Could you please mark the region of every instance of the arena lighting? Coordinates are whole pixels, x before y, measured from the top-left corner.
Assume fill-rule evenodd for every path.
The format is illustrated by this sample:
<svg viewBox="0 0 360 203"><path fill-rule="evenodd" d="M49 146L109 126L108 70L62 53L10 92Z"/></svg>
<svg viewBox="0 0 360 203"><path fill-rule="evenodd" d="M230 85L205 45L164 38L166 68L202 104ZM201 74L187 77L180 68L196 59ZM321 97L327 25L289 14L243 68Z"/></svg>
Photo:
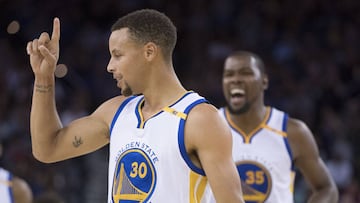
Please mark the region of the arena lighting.
<svg viewBox="0 0 360 203"><path fill-rule="evenodd" d="M14 20L10 22L7 28L7 32L10 34L16 34L20 29L20 25L18 21Z"/></svg>
<svg viewBox="0 0 360 203"><path fill-rule="evenodd" d="M68 69L66 65L64 64L58 64L56 67L55 72L56 73L54 73L57 78L61 78L65 77L68 71Z"/></svg>

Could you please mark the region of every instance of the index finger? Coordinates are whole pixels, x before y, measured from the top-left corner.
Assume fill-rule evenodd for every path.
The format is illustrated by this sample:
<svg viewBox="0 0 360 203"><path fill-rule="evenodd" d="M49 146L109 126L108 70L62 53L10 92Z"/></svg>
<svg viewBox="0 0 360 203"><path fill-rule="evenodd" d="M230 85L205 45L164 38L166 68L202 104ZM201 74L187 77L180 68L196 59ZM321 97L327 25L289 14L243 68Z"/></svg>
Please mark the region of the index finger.
<svg viewBox="0 0 360 203"><path fill-rule="evenodd" d="M54 18L53 25L53 29L52 33L51 40L54 40L59 41L60 37L60 22L59 18L55 17L57 18Z"/></svg>

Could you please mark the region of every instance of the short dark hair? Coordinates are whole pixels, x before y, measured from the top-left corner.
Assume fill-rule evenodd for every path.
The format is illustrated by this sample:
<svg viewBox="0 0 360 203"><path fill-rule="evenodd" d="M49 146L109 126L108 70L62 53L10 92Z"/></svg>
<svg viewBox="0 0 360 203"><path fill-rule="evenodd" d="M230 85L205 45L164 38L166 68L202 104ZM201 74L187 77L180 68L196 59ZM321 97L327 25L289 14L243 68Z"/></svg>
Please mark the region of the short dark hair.
<svg viewBox="0 0 360 203"><path fill-rule="evenodd" d="M170 19L164 14L158 11L151 9L142 9L130 13L118 19L113 25L111 29L112 32L118 30L122 28L128 28L131 37L136 41L145 44L149 42L152 42L158 45L161 49L164 57L170 59L176 44L177 38L176 28Z"/></svg>
<svg viewBox="0 0 360 203"><path fill-rule="evenodd" d="M262 74L266 74L266 69L263 61L257 54L253 53L254 52L239 50L241 51L236 51L232 53L228 56L228 58L233 57L235 58L240 57L253 57L255 59L257 66Z"/></svg>

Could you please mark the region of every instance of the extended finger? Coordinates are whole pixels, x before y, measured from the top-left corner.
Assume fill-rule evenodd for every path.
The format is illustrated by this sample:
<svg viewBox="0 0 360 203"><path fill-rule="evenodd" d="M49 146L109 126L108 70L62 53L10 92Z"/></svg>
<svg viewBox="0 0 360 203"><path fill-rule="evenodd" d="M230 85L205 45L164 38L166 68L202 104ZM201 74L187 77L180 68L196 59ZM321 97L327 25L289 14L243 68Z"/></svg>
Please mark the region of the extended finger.
<svg viewBox="0 0 360 203"><path fill-rule="evenodd" d="M48 33L44 32L40 35L38 42L38 46L44 45L50 41L50 38Z"/></svg>
<svg viewBox="0 0 360 203"><path fill-rule="evenodd" d="M60 37L60 22L59 18L55 17L57 18L54 18L53 25L53 29L52 33L51 40L59 41Z"/></svg>

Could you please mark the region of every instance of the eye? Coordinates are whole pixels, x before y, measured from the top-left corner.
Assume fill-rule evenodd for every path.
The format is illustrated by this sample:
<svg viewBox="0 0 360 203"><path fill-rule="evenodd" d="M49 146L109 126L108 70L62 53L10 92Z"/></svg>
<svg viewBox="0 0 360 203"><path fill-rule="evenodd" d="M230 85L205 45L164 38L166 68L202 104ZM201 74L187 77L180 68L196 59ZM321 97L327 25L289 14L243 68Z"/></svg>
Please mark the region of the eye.
<svg viewBox="0 0 360 203"><path fill-rule="evenodd" d="M224 77L230 77L234 75L235 74L231 71L225 71L223 74Z"/></svg>
<svg viewBox="0 0 360 203"><path fill-rule="evenodd" d="M253 75L253 72L251 71L244 71L240 73L243 75L249 75L247 76L252 75Z"/></svg>
<svg viewBox="0 0 360 203"><path fill-rule="evenodd" d="M118 53L114 53L116 54L112 54L112 56L113 58L118 59L121 57L122 57L122 55Z"/></svg>
<svg viewBox="0 0 360 203"><path fill-rule="evenodd" d="M118 50L113 50L111 53L111 57L115 58L119 58L124 55Z"/></svg>
<svg viewBox="0 0 360 203"><path fill-rule="evenodd" d="M254 75L254 71L250 68L245 68L243 69L239 72L241 75L248 76Z"/></svg>

